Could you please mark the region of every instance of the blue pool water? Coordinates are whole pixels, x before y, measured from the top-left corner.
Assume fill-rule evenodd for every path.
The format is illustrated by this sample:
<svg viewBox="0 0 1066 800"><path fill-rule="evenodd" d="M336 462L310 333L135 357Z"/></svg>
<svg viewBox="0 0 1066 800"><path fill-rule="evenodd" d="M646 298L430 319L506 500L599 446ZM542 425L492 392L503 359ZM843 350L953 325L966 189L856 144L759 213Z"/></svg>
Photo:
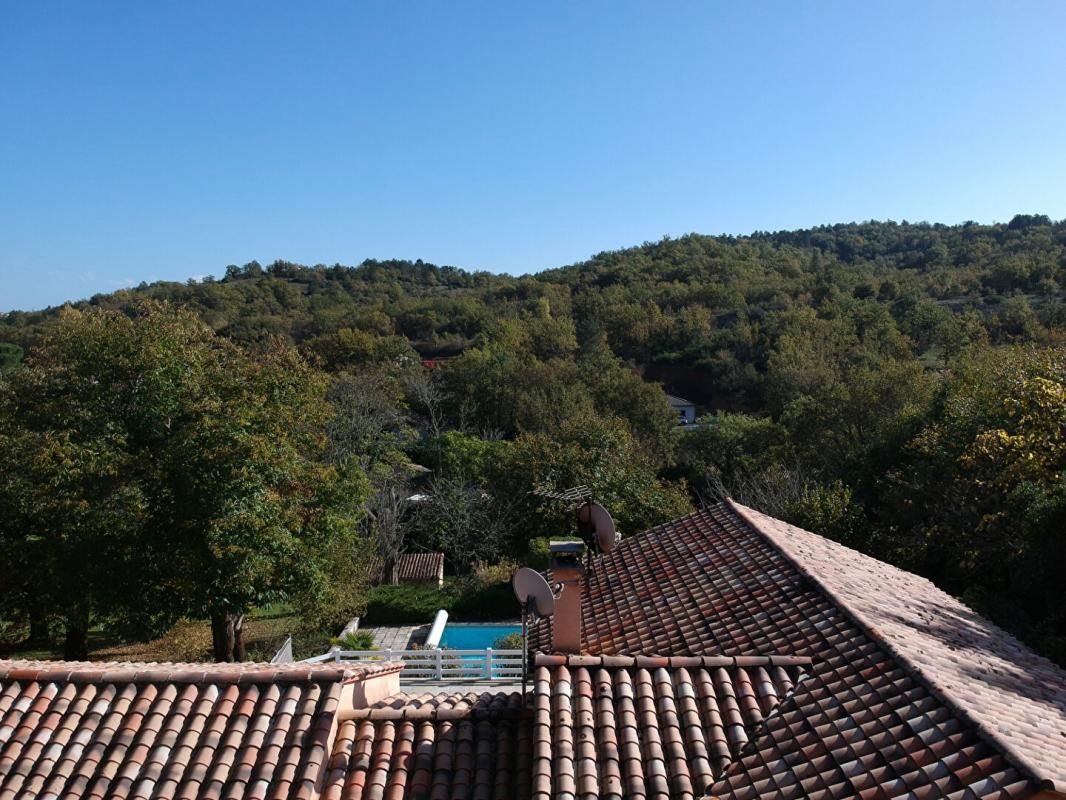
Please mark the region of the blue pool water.
<svg viewBox="0 0 1066 800"><path fill-rule="evenodd" d="M440 647L461 650L495 647L495 643L502 637L512 633L521 633L521 626L512 624L474 624L466 625L446 624L440 642Z"/></svg>

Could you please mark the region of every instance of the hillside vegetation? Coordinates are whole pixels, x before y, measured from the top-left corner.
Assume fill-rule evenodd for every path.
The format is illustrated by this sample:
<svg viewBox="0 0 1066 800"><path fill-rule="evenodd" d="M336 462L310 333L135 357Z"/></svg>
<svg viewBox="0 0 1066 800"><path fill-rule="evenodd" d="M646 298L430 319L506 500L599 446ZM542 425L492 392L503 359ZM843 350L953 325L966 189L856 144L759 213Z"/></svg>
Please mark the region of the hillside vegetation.
<svg viewBox="0 0 1066 800"><path fill-rule="evenodd" d="M49 392L79 392L75 381L57 389L58 362L70 357L72 337L128 319L202 341L205 353L223 352L233 363L302 364L301 395L325 423L314 457L350 482L365 474L367 489L343 516L373 573L407 548L443 549L451 572L469 573L477 563L529 558L533 540L567 529L565 517L531 490L587 484L629 534L727 494L930 577L1066 664L1066 481L1066 223L1022 214L1001 225L853 224L739 237L685 236L595 256L579 264L517 278L407 261L368 261L356 267L250 263L201 282L144 285L59 309L11 313L0 319L1 426L9 440L7 474L37 452L27 436L45 417L20 388L49 377ZM0 499L21 522L1 529L5 552L50 523L33 517L32 487L11 478L0 484ZM698 402L707 413L698 429L680 432L663 389ZM15 563L30 582L7 594L23 617L64 615L31 607L32 583L48 577ZM251 603L287 596L293 589L271 582L245 591ZM307 501L287 483L292 508L306 520ZM100 333L91 358L109 359L106 336ZM319 619L327 594L315 588L313 603ZM241 607L219 608L217 614L240 615ZM255 423L268 435L270 418Z"/></svg>

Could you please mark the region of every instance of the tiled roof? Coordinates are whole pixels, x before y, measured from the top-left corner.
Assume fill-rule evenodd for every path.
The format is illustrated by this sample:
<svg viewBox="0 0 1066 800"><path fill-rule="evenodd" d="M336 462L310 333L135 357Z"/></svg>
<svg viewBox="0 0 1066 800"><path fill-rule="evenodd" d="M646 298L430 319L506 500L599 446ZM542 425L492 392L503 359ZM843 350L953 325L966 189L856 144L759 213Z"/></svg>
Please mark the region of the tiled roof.
<svg viewBox="0 0 1066 800"><path fill-rule="evenodd" d="M784 657L733 658L729 657L603 657L539 655L536 661L534 696L534 737L533 798L692 798L702 795L755 736L757 729L791 691L810 660Z"/></svg>
<svg viewBox="0 0 1066 800"><path fill-rule="evenodd" d="M775 652L812 657L814 663L789 700L767 719L767 730L715 784L713 794L735 798L876 797L1024 797L1041 785L1066 787L1060 775L1066 760L1065 674L927 582L842 546L730 504L721 504L624 540L615 551L594 559L583 602L584 650L601 655L646 653L746 655ZM543 649L551 638L545 619L536 626L535 638Z"/></svg>
<svg viewBox="0 0 1066 800"><path fill-rule="evenodd" d="M373 675L399 671L403 665L390 662L328 662L316 664L239 662L229 663L129 662L86 662L31 660L0 660L0 682L21 681L93 683L107 682L118 683L268 683L353 681Z"/></svg>
<svg viewBox="0 0 1066 800"><path fill-rule="evenodd" d="M716 797L723 800L1028 798L1042 788L1066 789L1066 674L922 579L733 503L725 503L626 539L613 552L593 558L582 605L585 656L537 655L528 702L517 693L396 695L362 709L338 708L343 683L399 667L387 664L353 665L139 665L0 662L0 800L21 797L324 797L332 800L617 798ZM547 619L532 632L541 650L551 641Z"/></svg>
<svg viewBox="0 0 1066 800"><path fill-rule="evenodd" d="M623 539L616 549L593 560L584 591L582 620L584 651L595 654L746 655L769 653L815 656L823 639L810 620L826 606L825 597L765 538L758 535L727 507L721 504ZM550 649L550 620L539 620L530 639L539 650Z"/></svg>
<svg viewBox="0 0 1066 800"><path fill-rule="evenodd" d="M734 503L732 508L782 551L803 572L809 575L869 637L886 650L907 674L917 676L955 716L976 726L1010 762L1023 767L1041 783L1066 791L1066 673L922 577L898 569L816 535Z"/></svg>
<svg viewBox="0 0 1066 800"><path fill-rule="evenodd" d="M480 695L396 695L355 714L355 718L343 723L331 756L323 797L335 800L365 800L369 798L445 798L654 797L695 798L705 791L753 737L756 730L793 688L810 659L781 657L732 658L578 657L540 655L536 660L531 704L524 707L519 693L488 693Z"/></svg>
<svg viewBox="0 0 1066 800"><path fill-rule="evenodd" d="M401 798L499 798L503 800L527 799L530 795L532 755L530 715L524 710L520 692L453 695L399 694L354 713L355 717L342 723L334 743L322 795L324 800L397 800Z"/></svg>
<svg viewBox="0 0 1066 800"><path fill-rule="evenodd" d="M399 665L382 664L352 670L351 665L145 664L66 662L0 661L0 798L55 798L312 797L322 770L343 682L399 669Z"/></svg>
<svg viewBox="0 0 1066 800"><path fill-rule="evenodd" d="M393 568L393 582L435 582L443 578L444 562L444 554L439 552L425 552L423 553L409 553L399 556Z"/></svg>

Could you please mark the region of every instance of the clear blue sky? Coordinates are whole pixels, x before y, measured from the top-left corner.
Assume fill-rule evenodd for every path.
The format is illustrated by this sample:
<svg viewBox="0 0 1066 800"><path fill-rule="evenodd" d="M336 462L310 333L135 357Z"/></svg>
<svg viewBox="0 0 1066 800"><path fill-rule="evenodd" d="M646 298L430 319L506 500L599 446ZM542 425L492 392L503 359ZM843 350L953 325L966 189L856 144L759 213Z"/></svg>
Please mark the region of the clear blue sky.
<svg viewBox="0 0 1066 800"><path fill-rule="evenodd" d="M1005 221L1018 211L1066 216L1066 2L770 2L766 3L552 2L105 2L9 0L0 7L0 310L41 307L144 281L223 273L226 264L283 259L313 264L400 257L517 274L574 262L600 251L687 232L742 233L852 220Z"/></svg>

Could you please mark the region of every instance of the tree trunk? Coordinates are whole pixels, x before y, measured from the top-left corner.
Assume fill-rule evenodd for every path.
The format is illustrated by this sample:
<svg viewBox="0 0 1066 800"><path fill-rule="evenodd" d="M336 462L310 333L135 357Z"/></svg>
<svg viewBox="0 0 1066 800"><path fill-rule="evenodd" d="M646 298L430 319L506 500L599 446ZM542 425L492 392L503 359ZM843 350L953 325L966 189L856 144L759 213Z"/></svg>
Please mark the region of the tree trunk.
<svg viewBox="0 0 1066 800"><path fill-rule="evenodd" d="M88 612L79 610L69 615L66 621L66 625L64 641L64 659L71 661L88 661L88 643L89 617Z"/></svg>
<svg viewBox="0 0 1066 800"><path fill-rule="evenodd" d="M212 643L214 661L223 662L243 661L246 656L246 651L244 635L244 615L227 612L220 612L211 615Z"/></svg>
<svg viewBox="0 0 1066 800"><path fill-rule="evenodd" d="M228 662L233 661L233 634L232 615L227 613L212 614L211 621L213 657L216 662Z"/></svg>
<svg viewBox="0 0 1066 800"><path fill-rule="evenodd" d="M48 645L50 641L50 633L46 615L39 609L35 608L30 610L29 615L29 633L24 645L28 648L34 649Z"/></svg>
<svg viewBox="0 0 1066 800"><path fill-rule="evenodd" d="M246 660L245 630L244 624L245 618L242 613L241 615L236 616L234 623L234 661L242 661Z"/></svg>

